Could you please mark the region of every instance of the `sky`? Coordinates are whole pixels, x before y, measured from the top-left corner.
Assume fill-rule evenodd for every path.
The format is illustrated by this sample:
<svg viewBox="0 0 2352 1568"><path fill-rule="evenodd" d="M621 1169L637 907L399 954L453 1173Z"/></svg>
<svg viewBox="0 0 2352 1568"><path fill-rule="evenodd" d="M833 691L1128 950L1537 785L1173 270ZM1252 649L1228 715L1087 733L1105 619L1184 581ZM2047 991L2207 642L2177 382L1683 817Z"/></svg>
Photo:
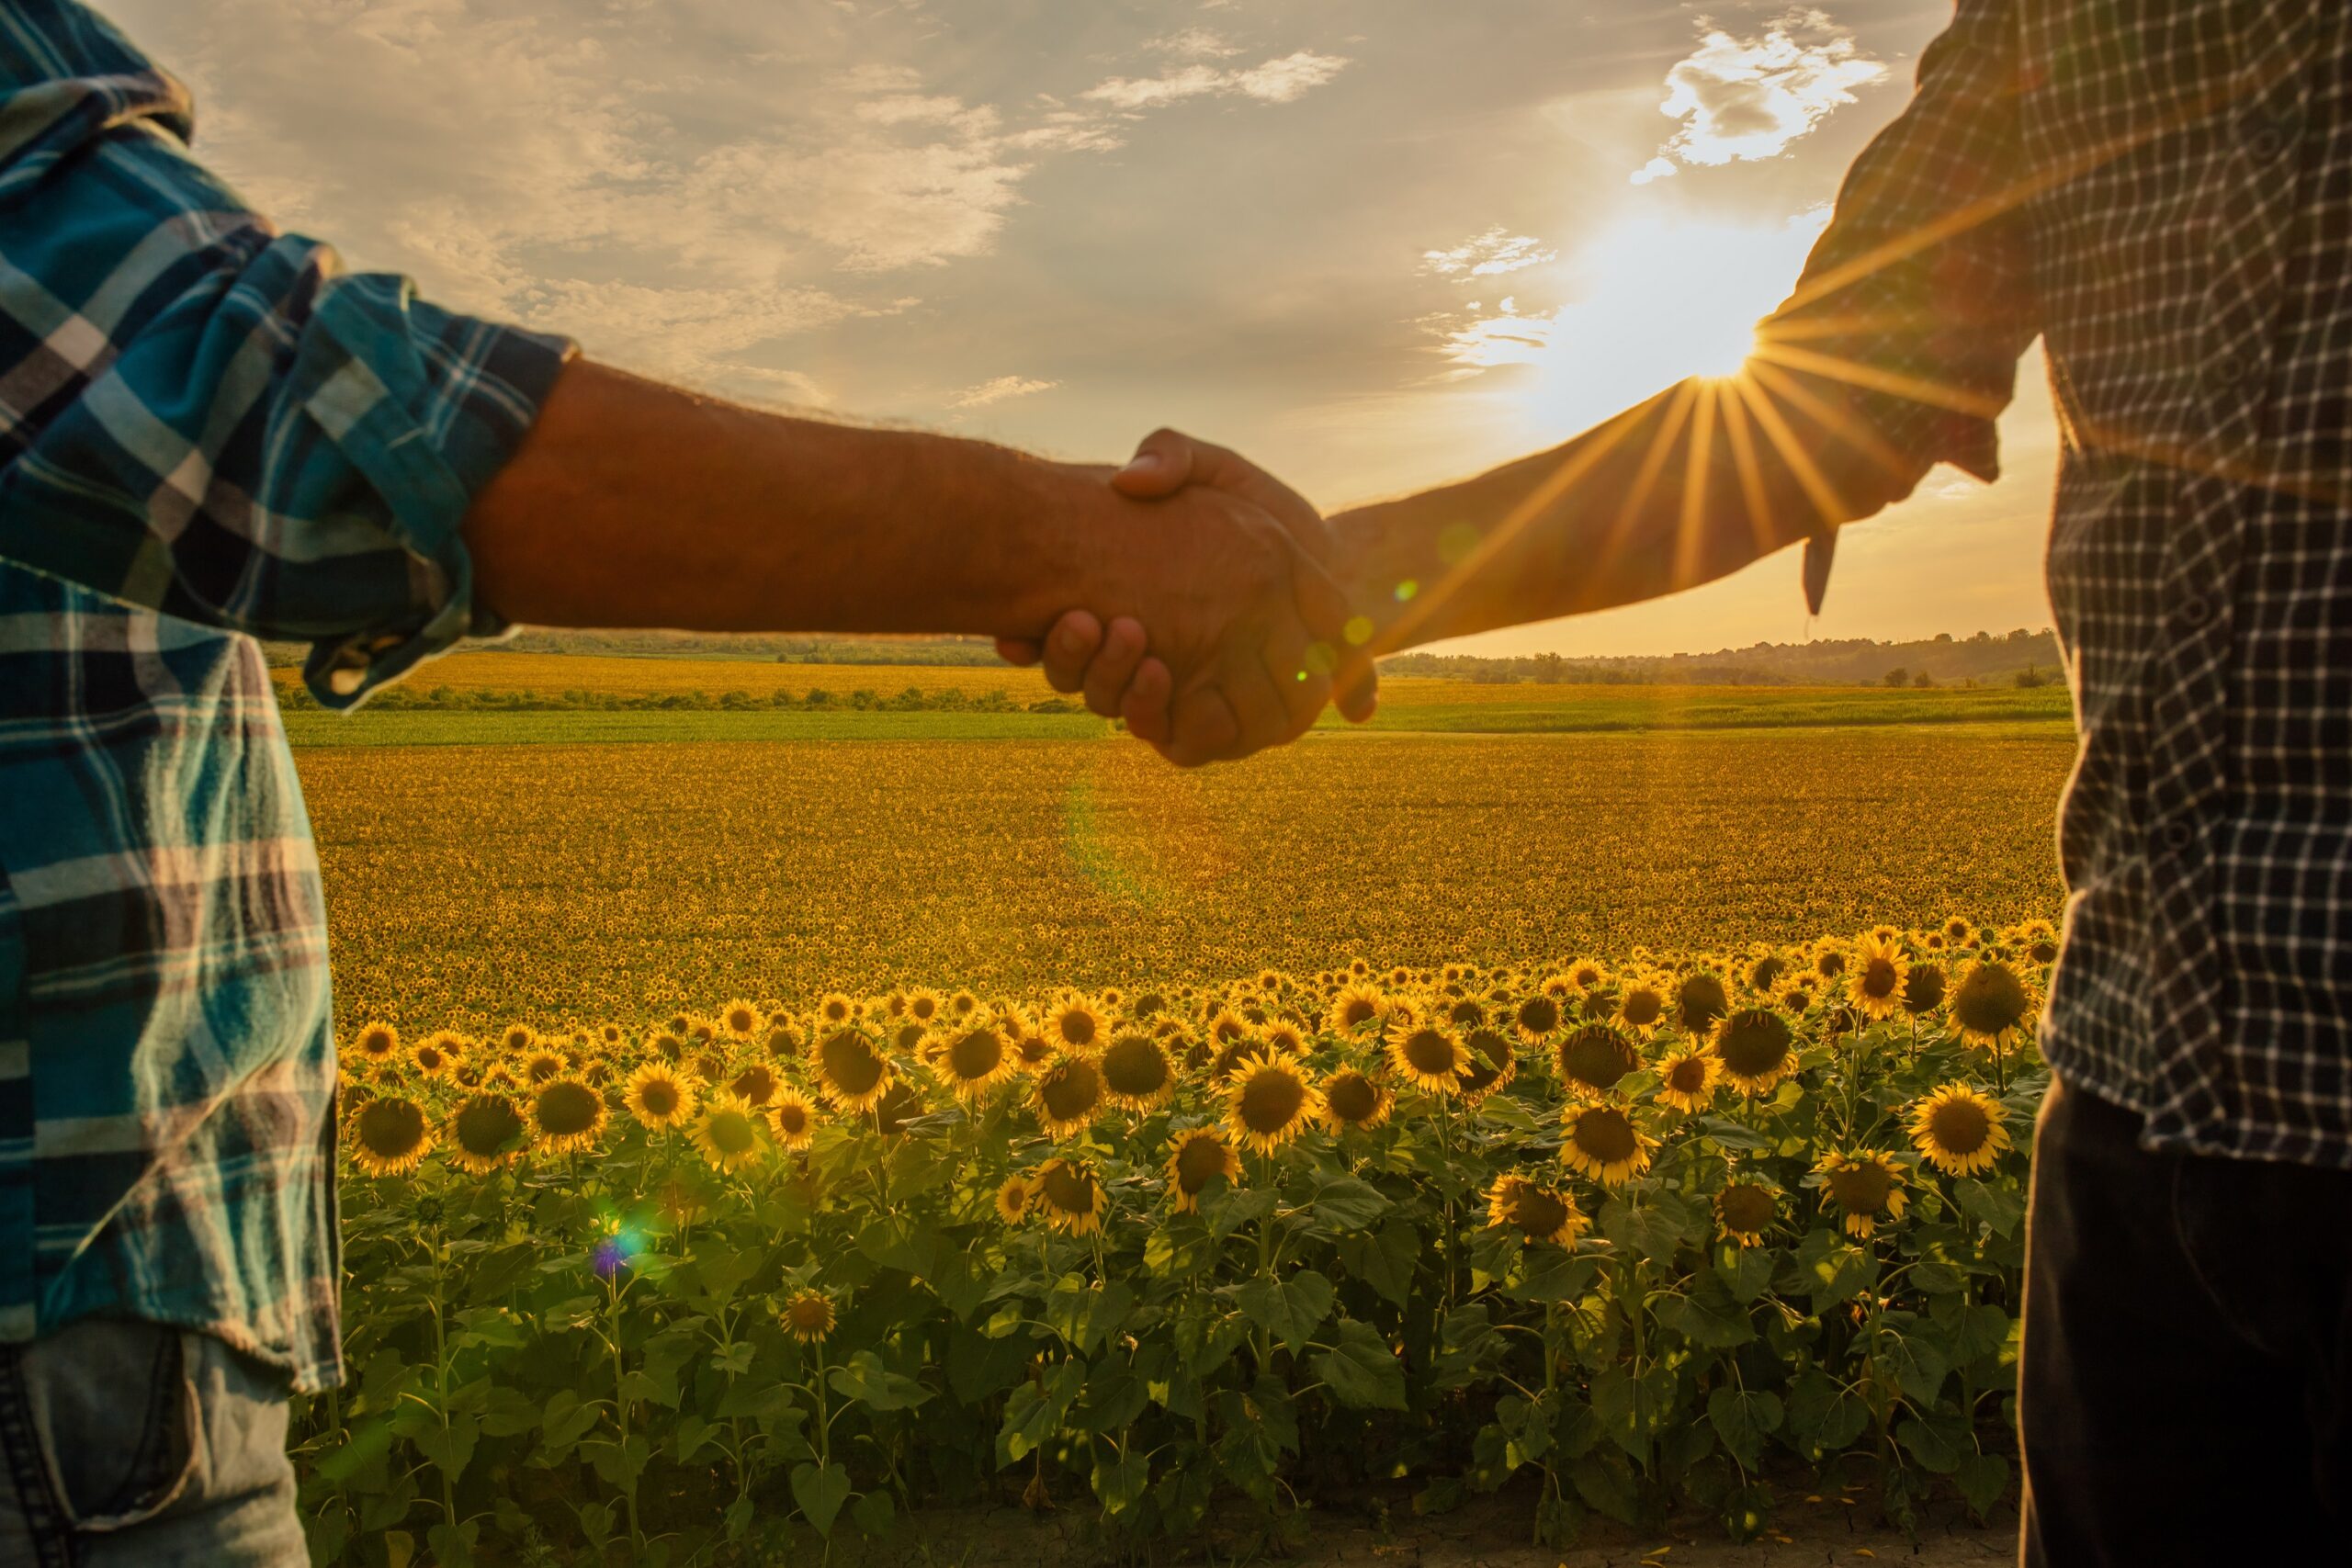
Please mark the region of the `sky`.
<svg viewBox="0 0 2352 1568"><path fill-rule="evenodd" d="M765 406L986 437L1072 458L1114 459L1163 423L1238 447L1329 510L1450 480L1554 444L1685 375L1736 364L1750 323L1787 294L1854 153L1904 107L1919 49L1950 19L1950 0L1689 6L1638 0L115 0L107 13L197 93L198 152L281 227L334 242L353 268L405 272L440 303L571 335L593 356ZM1645 655L1821 637L1904 638L2047 625L2040 561L2056 441L2038 358L2030 355L2002 427L2005 476L1990 488L1939 468L1911 501L1846 532L1824 615L1807 619L1792 551L1668 601L1466 638L1443 651Z"/></svg>

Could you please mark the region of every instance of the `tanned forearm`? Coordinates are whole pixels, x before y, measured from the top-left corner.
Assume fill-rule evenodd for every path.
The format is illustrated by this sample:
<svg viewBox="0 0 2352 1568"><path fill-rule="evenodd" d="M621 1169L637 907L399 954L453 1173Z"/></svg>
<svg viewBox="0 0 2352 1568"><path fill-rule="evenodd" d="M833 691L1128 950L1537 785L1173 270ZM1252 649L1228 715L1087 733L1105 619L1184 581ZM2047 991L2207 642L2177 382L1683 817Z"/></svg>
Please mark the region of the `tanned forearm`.
<svg viewBox="0 0 2352 1568"><path fill-rule="evenodd" d="M512 622L558 626L946 633L1035 637L1061 612L1105 591L1105 559L1118 545L1080 502L1102 489L1080 470L973 441L837 425L747 410L580 360L565 369L525 446L478 498L464 524L481 603Z"/></svg>
<svg viewBox="0 0 2352 1568"><path fill-rule="evenodd" d="M1374 624L1377 651L1646 600L1713 581L1797 540L1871 513L1916 486L1920 472L1846 414L1835 389L1768 370L1742 392L1728 382L1687 380L1560 446L1458 484L1337 513L1329 519L1343 581Z"/></svg>

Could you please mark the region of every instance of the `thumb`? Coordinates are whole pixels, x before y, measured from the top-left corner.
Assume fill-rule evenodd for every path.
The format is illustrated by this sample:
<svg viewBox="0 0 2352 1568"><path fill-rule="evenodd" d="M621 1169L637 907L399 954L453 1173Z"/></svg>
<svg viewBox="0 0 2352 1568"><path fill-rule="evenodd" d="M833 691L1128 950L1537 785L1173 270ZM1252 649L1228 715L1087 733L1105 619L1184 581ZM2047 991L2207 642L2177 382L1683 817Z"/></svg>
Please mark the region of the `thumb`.
<svg viewBox="0 0 2352 1568"><path fill-rule="evenodd" d="M1163 427L1145 437L1126 465L1113 475L1109 482L1114 490L1133 499L1157 499L1176 493L1193 479L1196 460L1195 443L1183 434Z"/></svg>
<svg viewBox="0 0 2352 1568"><path fill-rule="evenodd" d="M1351 613L1347 594L1319 562L1301 555L1293 560L1294 607L1316 641L1309 654L1331 673L1335 700L1343 716L1356 724L1369 720L1376 705L1377 672L1370 650L1347 637Z"/></svg>

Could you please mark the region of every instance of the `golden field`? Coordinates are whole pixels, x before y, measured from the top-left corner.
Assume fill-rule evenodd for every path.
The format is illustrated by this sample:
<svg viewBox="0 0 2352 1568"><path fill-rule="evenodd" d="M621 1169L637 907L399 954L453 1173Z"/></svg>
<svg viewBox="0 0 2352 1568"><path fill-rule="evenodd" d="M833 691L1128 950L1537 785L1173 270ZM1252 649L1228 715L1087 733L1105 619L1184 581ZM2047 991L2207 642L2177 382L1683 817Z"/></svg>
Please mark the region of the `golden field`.
<svg viewBox="0 0 2352 1568"><path fill-rule="evenodd" d="M649 1018L728 995L788 995L932 982L1022 989L1323 967L1360 953L1378 964L1430 964L1470 953L1498 964L1649 947L1724 948L1966 913L1991 921L2054 915L2061 897L2051 850L2052 811L2074 747L2057 727L1948 726L1609 736L1364 737L1307 743L1233 767L1180 775L1136 746L1105 741L311 747L300 753L329 893L340 1020L375 1016L414 1028ZM939 672L892 670L899 685ZM813 671L845 687L844 666Z"/></svg>

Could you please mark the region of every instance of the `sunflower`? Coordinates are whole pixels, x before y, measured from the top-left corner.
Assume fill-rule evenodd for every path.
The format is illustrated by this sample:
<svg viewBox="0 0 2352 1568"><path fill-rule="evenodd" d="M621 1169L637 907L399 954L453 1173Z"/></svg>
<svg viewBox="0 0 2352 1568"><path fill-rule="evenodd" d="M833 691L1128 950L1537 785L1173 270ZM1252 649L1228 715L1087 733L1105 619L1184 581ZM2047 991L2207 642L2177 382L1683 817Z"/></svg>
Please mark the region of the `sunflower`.
<svg viewBox="0 0 2352 1568"><path fill-rule="evenodd" d="M1523 1241L1568 1246L1589 1227L1589 1222L1566 1196L1520 1177L1509 1174L1498 1177L1488 1190L1488 1227L1515 1229Z"/></svg>
<svg viewBox="0 0 2352 1568"><path fill-rule="evenodd" d="M924 988L919 988L904 994L901 1002L905 1014L920 1023L930 1024L939 1021L943 1017L944 1000L936 991Z"/></svg>
<svg viewBox="0 0 2352 1568"><path fill-rule="evenodd" d="M509 1096L492 1091L473 1094L459 1102L447 1119L446 1132L450 1160L469 1175L483 1176L512 1163L524 1152L528 1134L522 1115Z"/></svg>
<svg viewBox="0 0 2352 1568"><path fill-rule="evenodd" d="M1521 1041L1532 1045L1541 1043L1562 1025L1564 1016L1560 996L1547 990L1540 990L1519 1002L1512 1014L1513 1024Z"/></svg>
<svg viewBox="0 0 2352 1568"><path fill-rule="evenodd" d="M917 1089L904 1078L895 1078L871 1111L876 1131L885 1135L894 1136L903 1132L910 1123L928 1113L928 1108Z"/></svg>
<svg viewBox="0 0 2352 1568"><path fill-rule="evenodd" d="M1287 1058L1258 1055L1246 1059L1236 1071L1227 1094L1227 1124L1241 1145L1256 1153L1272 1154L1323 1116L1321 1099L1299 1065Z"/></svg>
<svg viewBox="0 0 2352 1568"><path fill-rule="evenodd" d="M1260 1032L1260 1040L1271 1052L1277 1051L1302 1061L1310 1055L1311 1046L1303 1031L1295 1024L1286 1020L1279 1020L1266 1024Z"/></svg>
<svg viewBox="0 0 2352 1568"><path fill-rule="evenodd" d="M1657 1099L1677 1111L1690 1115L1705 1110L1712 1104L1721 1066L1710 1050L1691 1046L1673 1053L1659 1063Z"/></svg>
<svg viewBox="0 0 2352 1568"><path fill-rule="evenodd" d="M1674 989L1672 1014L1683 1031L1694 1037L1702 1035L1729 1010L1728 991L1720 976L1707 970L1694 970L1682 977Z"/></svg>
<svg viewBox="0 0 2352 1568"><path fill-rule="evenodd" d="M623 1105L639 1123L650 1129L679 1127L694 1116L697 1091L667 1064L657 1059L640 1065L628 1080L623 1092Z"/></svg>
<svg viewBox="0 0 2352 1568"><path fill-rule="evenodd" d="M783 1085L776 1072L765 1064L754 1061L744 1065L728 1085L728 1091L754 1108L764 1106Z"/></svg>
<svg viewBox="0 0 2352 1568"><path fill-rule="evenodd" d="M1395 1100L1386 1086L1354 1067L1341 1067L1326 1081L1322 1089L1326 1123L1335 1132L1347 1129L1370 1130L1388 1121Z"/></svg>
<svg viewBox="0 0 2352 1568"><path fill-rule="evenodd" d="M605 1124L609 1111L601 1094L575 1077L556 1077L537 1087L529 1102L528 1120L539 1145L548 1153L559 1154L593 1147Z"/></svg>
<svg viewBox="0 0 2352 1568"><path fill-rule="evenodd" d="M740 1041L749 1041L760 1031L765 1021L765 1014L749 999L736 998L729 1001L721 1008L716 1021L720 1031L729 1038Z"/></svg>
<svg viewBox="0 0 2352 1568"><path fill-rule="evenodd" d="M1057 1053L1052 1042L1032 1027L1017 1033L1014 1038L1014 1053L1018 1070L1033 1074L1043 1070L1053 1064Z"/></svg>
<svg viewBox="0 0 2352 1568"><path fill-rule="evenodd" d="M1641 1133L1624 1109L1605 1105L1569 1106L1564 1116L1565 1134L1560 1156L1571 1168L1606 1186L1613 1187L1647 1169L1657 1141Z"/></svg>
<svg viewBox="0 0 2352 1568"><path fill-rule="evenodd" d="M415 1169L434 1145L434 1130L421 1105L405 1096L383 1094L360 1105L347 1121L346 1135L354 1162L370 1177L402 1176Z"/></svg>
<svg viewBox="0 0 2352 1568"><path fill-rule="evenodd" d="M1033 1200L1032 1183L1027 1177L1016 1173L1007 1177L998 1187L994 1200L994 1207L999 1217L1006 1225L1018 1225L1028 1216Z"/></svg>
<svg viewBox="0 0 2352 1568"><path fill-rule="evenodd" d="M1044 1024L1045 1036L1066 1055L1091 1055L1102 1049L1109 1026L1103 1014L1088 998L1074 995L1065 998L1047 1010Z"/></svg>
<svg viewBox="0 0 2352 1568"><path fill-rule="evenodd" d="M967 989L960 988L948 998L945 1005L948 1014L954 1018L962 1018L969 1016L980 1007L979 998Z"/></svg>
<svg viewBox="0 0 2352 1568"><path fill-rule="evenodd" d="M1231 1009L1220 1006L1210 1017L1204 1035L1216 1047L1219 1048L1250 1037L1253 1029L1248 1020Z"/></svg>
<svg viewBox="0 0 2352 1568"><path fill-rule="evenodd" d="M1370 985L1356 983L1341 987L1328 1010L1325 1027L1329 1033L1347 1035L1367 1026L1378 1026L1383 1021L1387 1010L1387 1001L1383 992Z"/></svg>
<svg viewBox="0 0 2352 1568"><path fill-rule="evenodd" d="M517 1070L524 1082L534 1087L544 1085L566 1074L571 1066L560 1052L541 1044L522 1055L517 1064Z"/></svg>
<svg viewBox="0 0 2352 1568"><path fill-rule="evenodd" d="M1035 1079L1032 1093L1032 1109L1041 1127L1050 1137L1062 1138L1087 1127L1102 1107L1105 1093L1104 1075L1091 1057L1069 1054Z"/></svg>
<svg viewBox="0 0 2352 1568"><path fill-rule="evenodd" d="M468 1042L465 1036L453 1031L439 1031L418 1043L412 1048L411 1058L418 1072L429 1078L439 1078L453 1072L466 1056Z"/></svg>
<svg viewBox="0 0 2352 1568"><path fill-rule="evenodd" d="M1872 1021L1884 1021L1901 1009L1909 969L1908 961L1892 939L1882 939L1874 933L1860 943L1845 980L1845 991L1853 1008Z"/></svg>
<svg viewBox="0 0 2352 1568"><path fill-rule="evenodd" d="M1901 999L1902 1010L1915 1020L1934 1012L1944 1002L1947 987L1946 973L1940 964L1928 963L1910 964Z"/></svg>
<svg viewBox="0 0 2352 1568"><path fill-rule="evenodd" d="M816 1123L815 1107L806 1097L795 1089L786 1088L778 1092L767 1108L770 1127L780 1146L790 1151L806 1150L812 1141Z"/></svg>
<svg viewBox="0 0 2352 1568"><path fill-rule="evenodd" d="M654 1032L649 1036L646 1048L648 1053L673 1064L683 1062L686 1053L686 1044L683 1031L664 1028Z"/></svg>
<svg viewBox="0 0 2352 1568"><path fill-rule="evenodd" d="M689 1130L689 1138L707 1163L723 1174L729 1173L752 1161L759 1154L758 1118L753 1107L733 1093L722 1090L711 1097Z"/></svg>
<svg viewBox="0 0 2352 1568"><path fill-rule="evenodd" d="M982 1017L938 1037L931 1056L933 1068L959 1100L973 1102L997 1085L1016 1075L1020 1069L1019 1057L998 1021Z"/></svg>
<svg viewBox="0 0 2352 1568"><path fill-rule="evenodd" d="M1114 1105L1138 1111L1151 1110L1170 1098L1175 1088L1175 1068L1159 1042L1148 1033L1131 1031L1115 1035L1101 1057L1101 1069L1107 1097Z"/></svg>
<svg viewBox="0 0 2352 1568"><path fill-rule="evenodd" d="M2055 961L2060 950L2060 938L2056 928L2048 920L2036 918L2022 922L2008 935L2034 964L2046 965Z"/></svg>
<svg viewBox="0 0 2352 1568"><path fill-rule="evenodd" d="M786 1331L797 1342L807 1344L821 1342L831 1333L837 1322L831 1298L820 1291L805 1288L788 1298L779 1310L779 1317Z"/></svg>
<svg viewBox="0 0 2352 1568"><path fill-rule="evenodd" d="M599 1025L594 1032L598 1044L604 1051L611 1052L619 1050L626 1042L626 1032L616 1023L608 1021Z"/></svg>
<svg viewBox="0 0 2352 1568"><path fill-rule="evenodd" d="M894 1077L889 1065L863 1032L854 1026L833 1029L820 1043L811 1058L820 1094L837 1110L852 1114L864 1114L878 1101Z"/></svg>
<svg viewBox="0 0 2352 1568"><path fill-rule="evenodd" d="M1555 1044L1554 1065L1563 1087L1570 1095L1592 1099L1607 1093L1639 1065L1639 1055L1631 1038L1608 1023L1588 1023Z"/></svg>
<svg viewBox="0 0 2352 1568"><path fill-rule="evenodd" d="M1875 1233L1878 1217L1883 1213L1892 1221L1901 1221L1907 1203L1902 1169L1890 1156L1877 1150L1831 1151L1825 1153L1815 1168L1822 1178L1826 1200L1842 1210L1844 1231L1858 1239L1868 1239Z"/></svg>
<svg viewBox="0 0 2352 1568"><path fill-rule="evenodd" d="M1726 1014L1715 1026L1711 1047L1722 1068L1722 1077L1740 1092L1752 1096L1768 1093L1797 1066L1792 1032L1782 1016L1764 1008L1750 1008Z"/></svg>
<svg viewBox="0 0 2352 1568"><path fill-rule="evenodd" d="M1973 939L1975 930L1973 923L1964 917L1954 915L1948 918L1942 924L1940 931L1947 941L1955 945L1968 944Z"/></svg>
<svg viewBox="0 0 2352 1568"><path fill-rule="evenodd" d="M1457 1076L1458 1091L1466 1102L1475 1108L1491 1095L1509 1086L1517 1077L1517 1060L1510 1038L1494 1028L1482 1026L1471 1030L1463 1041L1464 1064Z"/></svg>
<svg viewBox="0 0 2352 1568"><path fill-rule="evenodd" d="M362 1028L353 1041L351 1050L356 1056L370 1064L387 1062L399 1052L401 1041L398 1030L394 1026L378 1021L370 1021Z"/></svg>
<svg viewBox="0 0 2352 1568"><path fill-rule="evenodd" d="M2030 1022L2037 1001L2027 982L2006 964L1981 960L1972 964L1962 976L1951 993L1950 1016L1964 1043L1996 1048Z"/></svg>
<svg viewBox="0 0 2352 1568"><path fill-rule="evenodd" d="M1199 1196L1210 1181L1220 1178L1229 1182L1238 1182L1242 1170L1239 1156L1217 1128L1204 1126L1183 1133L1175 1139L1166 1168L1169 1192L1179 1213L1193 1213L1197 1211Z"/></svg>
<svg viewBox="0 0 2352 1568"><path fill-rule="evenodd" d="M1758 993L1770 993L1788 965L1785 959L1769 950L1752 954L1743 975L1747 987Z"/></svg>
<svg viewBox="0 0 2352 1568"><path fill-rule="evenodd" d="M1462 1071L1467 1064L1460 1041L1452 1029L1441 1023L1410 1021L1402 1015L1392 1021L1386 1052L1392 1068L1408 1082L1428 1094L1449 1095L1459 1089Z"/></svg>
<svg viewBox="0 0 2352 1568"><path fill-rule="evenodd" d="M534 1050L541 1043L539 1033L528 1024L516 1022L503 1026L498 1036L499 1048L511 1056L521 1056Z"/></svg>
<svg viewBox="0 0 2352 1568"><path fill-rule="evenodd" d="M1952 1081L1939 1088L1913 1107L1908 1126L1915 1146L1928 1162L1948 1175L1967 1178L1990 1169L2012 1143L2004 1125L2006 1108L1971 1086Z"/></svg>
<svg viewBox="0 0 2352 1568"><path fill-rule="evenodd" d="M1715 1195L1714 1209L1722 1237L1740 1247L1762 1246L1764 1230L1777 1220L1778 1195L1770 1188L1755 1181L1733 1180Z"/></svg>
<svg viewBox="0 0 2352 1568"><path fill-rule="evenodd" d="M1644 976L1628 980L1617 998L1614 1011L1617 1021L1624 1027L1645 1036L1655 1030L1666 1015L1669 998L1663 982L1654 977Z"/></svg>
<svg viewBox="0 0 2352 1568"><path fill-rule="evenodd" d="M1091 1166L1065 1158L1053 1158L1039 1167L1030 1184L1034 1205L1051 1227L1067 1235L1084 1235L1100 1232L1102 1215L1107 1206L1107 1193Z"/></svg>

